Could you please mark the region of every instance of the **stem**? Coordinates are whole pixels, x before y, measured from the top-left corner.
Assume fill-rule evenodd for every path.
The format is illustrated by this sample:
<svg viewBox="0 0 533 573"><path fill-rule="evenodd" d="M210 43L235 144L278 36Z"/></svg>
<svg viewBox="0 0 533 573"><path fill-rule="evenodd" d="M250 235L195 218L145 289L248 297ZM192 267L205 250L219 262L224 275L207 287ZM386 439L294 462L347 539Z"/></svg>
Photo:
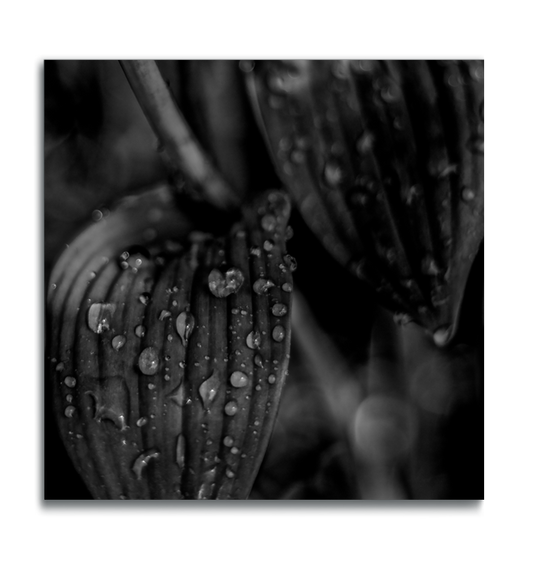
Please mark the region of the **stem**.
<svg viewBox="0 0 533 573"><path fill-rule="evenodd" d="M172 167L180 170L202 191L208 201L217 207L226 210L236 206L236 195L213 165L195 137L173 98L154 60L121 60L120 63L138 101L153 130L165 150Z"/></svg>

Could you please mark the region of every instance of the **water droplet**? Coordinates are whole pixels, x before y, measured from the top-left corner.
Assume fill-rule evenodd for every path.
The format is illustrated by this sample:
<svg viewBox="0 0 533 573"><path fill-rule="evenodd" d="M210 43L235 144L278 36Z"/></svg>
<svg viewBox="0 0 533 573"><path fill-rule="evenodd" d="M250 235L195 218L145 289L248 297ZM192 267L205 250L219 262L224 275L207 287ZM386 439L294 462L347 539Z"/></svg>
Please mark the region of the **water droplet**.
<svg viewBox="0 0 533 573"><path fill-rule="evenodd" d="M177 332L181 339L183 346L187 346L188 341L193 330L195 325L195 319L193 315L188 311L184 311L177 317L176 322L176 328Z"/></svg>
<svg viewBox="0 0 533 573"><path fill-rule="evenodd" d="M225 446L229 447L233 446L234 442L234 439L230 436L225 436L223 442Z"/></svg>
<svg viewBox="0 0 533 573"><path fill-rule="evenodd" d="M219 269L214 269L209 273L208 282L209 288L212 294L219 298L224 298L238 291L244 282L244 275L238 268L231 268L223 274Z"/></svg>
<svg viewBox="0 0 533 573"><path fill-rule="evenodd" d="M263 247L265 251L270 252L273 248L273 244L271 241L267 240L265 240L263 244Z"/></svg>
<svg viewBox="0 0 533 573"><path fill-rule="evenodd" d="M103 212L97 209L92 212L92 220L95 222L97 222L103 219Z"/></svg>
<svg viewBox="0 0 533 573"><path fill-rule="evenodd" d="M71 376L67 376L64 380L65 385L70 388L74 388L75 387L77 382L75 378Z"/></svg>
<svg viewBox="0 0 533 573"><path fill-rule="evenodd" d="M271 288L275 286L274 282L269 279L259 278L261 279L256 280L253 285L253 290L258 294L264 294Z"/></svg>
<svg viewBox="0 0 533 573"><path fill-rule="evenodd" d="M176 449L176 462L179 467L182 468L184 467L185 459L185 449L186 445L185 438L183 434L179 434L177 438Z"/></svg>
<svg viewBox="0 0 533 573"><path fill-rule="evenodd" d="M288 310L286 305L281 303L277 303L273 305L271 310L273 315L279 317L286 315Z"/></svg>
<svg viewBox="0 0 533 573"><path fill-rule="evenodd" d="M113 338L111 343L114 350L118 351L119 350L125 345L126 341L126 337L122 335L118 335Z"/></svg>
<svg viewBox="0 0 533 573"><path fill-rule="evenodd" d="M90 329L95 333L99 334L110 329L110 322L116 308L116 305L112 303L95 303L90 306L87 315L87 322Z"/></svg>
<svg viewBox="0 0 533 573"><path fill-rule="evenodd" d="M162 310L159 316L159 320L162 321L171 316L171 312L167 310Z"/></svg>
<svg viewBox="0 0 533 573"><path fill-rule="evenodd" d="M264 364L262 356L258 353L254 355L254 362L257 367L262 368L264 367Z"/></svg>
<svg viewBox="0 0 533 573"><path fill-rule="evenodd" d="M150 460L159 458L160 454L158 450L154 448L150 448L138 456L135 461L133 465L132 470L136 476L139 481L142 476L142 470L149 464Z"/></svg>
<svg viewBox="0 0 533 573"><path fill-rule="evenodd" d="M226 468L226 472L225 472L227 477L231 479L232 478L236 475L235 474L230 468Z"/></svg>
<svg viewBox="0 0 533 573"><path fill-rule="evenodd" d="M146 332L146 328L142 325L137 325L134 330L135 335L140 338L144 337L144 336Z"/></svg>
<svg viewBox="0 0 533 573"><path fill-rule="evenodd" d="M475 192L471 189L467 187L464 187L462 191L462 196L463 200L468 202L473 200L475 197Z"/></svg>
<svg viewBox="0 0 533 573"><path fill-rule="evenodd" d="M341 186L345 183L347 176L345 171L337 159L330 159L326 161L324 168L323 176L325 184L329 187L335 189Z"/></svg>
<svg viewBox="0 0 533 573"><path fill-rule="evenodd" d="M276 381L276 376L274 374L270 374L268 378L268 382L271 384L274 384Z"/></svg>
<svg viewBox="0 0 533 573"><path fill-rule="evenodd" d="M238 409L238 404L234 401L230 401L225 405L224 410L227 416L233 416L237 413Z"/></svg>
<svg viewBox="0 0 533 573"><path fill-rule="evenodd" d="M67 394L66 397L67 402L70 403L73 401L73 395L71 394Z"/></svg>
<svg viewBox="0 0 533 573"><path fill-rule="evenodd" d="M258 349L261 343L261 336L259 332L257 331L251 331L248 335L246 339L246 343L249 349Z"/></svg>
<svg viewBox="0 0 533 573"><path fill-rule="evenodd" d="M284 283L281 288L282 288L283 291L288 292L292 292L293 288L291 284L289 283Z"/></svg>
<svg viewBox="0 0 533 573"><path fill-rule="evenodd" d="M247 385L249 381L249 380L248 376L244 373L239 371L236 371L232 373L230 377L230 381L231 385L237 388L241 388Z"/></svg>
<svg viewBox="0 0 533 573"><path fill-rule="evenodd" d="M278 325L273 328L272 333L272 337L276 342L280 342L284 340L285 336L285 329L282 325Z"/></svg>
<svg viewBox="0 0 533 573"><path fill-rule="evenodd" d="M253 256L259 257L261 255L261 251L259 247L251 247L250 250L250 255Z"/></svg>
<svg viewBox="0 0 533 573"><path fill-rule="evenodd" d="M59 362L56 366L55 370L58 372L62 372L64 370L65 366L63 362ZM54 362L54 359L51 361Z"/></svg>
<svg viewBox="0 0 533 573"><path fill-rule="evenodd" d="M136 423L137 426L140 427L144 426L148 421L149 420L145 417L142 417L138 419Z"/></svg>
<svg viewBox="0 0 533 573"><path fill-rule="evenodd" d="M144 292L139 295L139 300L142 304L147 305L149 302L151 298L151 296L149 292Z"/></svg>
<svg viewBox="0 0 533 573"><path fill-rule="evenodd" d="M446 325L441 327L434 332L433 337L434 341L437 346L442 347L446 345L449 340L452 333L452 329L450 325Z"/></svg>
<svg viewBox="0 0 533 573"><path fill-rule="evenodd" d="M150 390L154 390L156 388L155 384L151 383L148 384L148 389Z"/></svg>
<svg viewBox="0 0 533 573"><path fill-rule="evenodd" d="M154 375L158 371L159 365L159 358L158 353L155 348L151 347L146 347L139 356L138 363L139 368L143 374L150 376Z"/></svg>
<svg viewBox="0 0 533 573"><path fill-rule="evenodd" d="M66 408L64 411L64 415L69 418L72 418L74 415L76 411L76 409L74 406L70 405L66 407Z"/></svg>
<svg viewBox="0 0 533 573"><path fill-rule="evenodd" d="M201 384L198 390L203 403L205 409L209 409L216 396L220 386L220 381L217 373L215 372Z"/></svg>
<svg viewBox="0 0 533 573"><path fill-rule="evenodd" d="M270 214L267 214L262 217L261 222L261 226L265 232L271 232L275 230L277 223L276 217L275 216Z"/></svg>

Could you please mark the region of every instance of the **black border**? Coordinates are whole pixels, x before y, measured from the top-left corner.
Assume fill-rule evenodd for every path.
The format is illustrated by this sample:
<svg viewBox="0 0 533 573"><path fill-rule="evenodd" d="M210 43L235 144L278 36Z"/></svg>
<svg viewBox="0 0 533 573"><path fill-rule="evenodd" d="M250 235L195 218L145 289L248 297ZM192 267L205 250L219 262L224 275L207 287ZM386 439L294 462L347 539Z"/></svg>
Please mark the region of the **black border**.
<svg viewBox="0 0 533 573"><path fill-rule="evenodd" d="M45 521L482 521L487 519L487 500L399 501L257 501L233 502L229 505L215 502L172 505L167 502L141 502L125 504L106 501L61 501L44 499L44 374L43 369L45 321L44 236L44 60L63 59L267 59L287 58L304 59L487 59L486 53L479 51L359 51L352 52L267 51L43 51L32 55L30 67L31 169L31 322L32 432L32 513L37 519Z"/></svg>

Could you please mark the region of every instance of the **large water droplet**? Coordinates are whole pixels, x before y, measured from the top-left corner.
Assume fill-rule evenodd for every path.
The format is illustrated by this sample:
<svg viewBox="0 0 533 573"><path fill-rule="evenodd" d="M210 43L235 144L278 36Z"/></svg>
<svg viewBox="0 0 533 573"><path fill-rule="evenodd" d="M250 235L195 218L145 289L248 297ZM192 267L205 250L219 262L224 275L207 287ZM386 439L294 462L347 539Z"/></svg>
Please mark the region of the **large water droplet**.
<svg viewBox="0 0 533 573"><path fill-rule="evenodd" d="M263 249L268 252L272 251L274 245L271 241L267 240L265 240L263 244Z"/></svg>
<svg viewBox="0 0 533 573"><path fill-rule="evenodd" d="M142 325L137 325L134 330L135 335L139 338L145 337L144 336L146 332L146 328Z"/></svg>
<svg viewBox="0 0 533 573"><path fill-rule="evenodd" d="M87 322L90 329L95 333L99 334L110 329L110 325L111 319L116 309L116 305L112 303L95 303L90 306L87 315Z"/></svg>
<svg viewBox="0 0 533 573"><path fill-rule="evenodd" d="M208 279L209 288L212 294L219 298L224 298L238 291L244 282L244 276L240 269L234 268L230 268L224 274L218 269L213 269L210 273Z"/></svg>
<svg viewBox="0 0 533 573"><path fill-rule="evenodd" d="M248 335L246 339L246 343L249 349L258 349L261 343L261 337L260 332L256 331L251 331Z"/></svg>
<svg viewBox="0 0 533 573"><path fill-rule="evenodd" d="M195 324L195 319L193 315L188 311L184 311L177 317L176 322L176 329L181 339L183 346L187 345L189 338L194 328Z"/></svg>
<svg viewBox="0 0 533 573"><path fill-rule="evenodd" d="M271 310L273 315L279 317L286 315L288 310L286 305L281 303L277 303L273 305Z"/></svg>
<svg viewBox="0 0 533 573"><path fill-rule="evenodd" d="M132 470L136 476L139 481L142 476L142 470L149 464L150 460L159 458L160 454L156 448L150 448L144 452L139 455L136 459L133 465Z"/></svg>
<svg viewBox="0 0 533 573"><path fill-rule="evenodd" d="M270 374L268 378L268 382L271 384L274 384L276 381L276 376L274 374Z"/></svg>
<svg viewBox="0 0 533 573"><path fill-rule="evenodd" d="M220 386L220 381L217 373L215 372L201 384L199 388L199 393L203 403L204 408L208 409L214 400L217 394L218 390Z"/></svg>
<svg viewBox="0 0 533 573"><path fill-rule="evenodd" d="M278 325L273 328L272 333L272 337L276 342L280 342L284 340L285 336L285 329L282 325Z"/></svg>
<svg viewBox="0 0 533 573"><path fill-rule="evenodd" d="M253 285L253 290L258 294L264 294L271 288L275 286L274 282L269 279L259 278L261 279L256 280Z"/></svg>
<svg viewBox="0 0 533 573"><path fill-rule="evenodd" d="M230 377L230 381L231 385L237 388L241 388L247 385L249 381L249 380L248 376L244 373L239 371L236 371L232 373Z"/></svg>
<svg viewBox="0 0 533 573"><path fill-rule="evenodd" d="M114 350L119 350L125 345L126 341L126 337L122 335L118 335L113 338L111 343Z"/></svg>
<svg viewBox="0 0 533 573"><path fill-rule="evenodd" d="M154 375L158 371L159 365L159 357L158 353L155 348L151 347L146 347L141 353L138 360L138 364L139 368L143 374L150 376Z"/></svg>
<svg viewBox="0 0 533 573"><path fill-rule="evenodd" d="M291 293L293 289L293 286L289 283L284 283L281 288L282 288L283 291Z"/></svg>
<svg viewBox="0 0 533 573"><path fill-rule="evenodd" d="M75 378L71 376L67 376L64 380L65 385L70 388L74 388L75 387L77 382Z"/></svg>
<svg viewBox="0 0 533 573"><path fill-rule="evenodd" d="M179 434L177 438L176 451L176 462L179 467L183 469L185 462L185 451L186 445L185 438L183 434Z"/></svg>
<svg viewBox="0 0 533 573"><path fill-rule="evenodd" d="M225 405L224 410L227 416L233 416L237 413L238 409L238 404L234 401L230 401Z"/></svg>

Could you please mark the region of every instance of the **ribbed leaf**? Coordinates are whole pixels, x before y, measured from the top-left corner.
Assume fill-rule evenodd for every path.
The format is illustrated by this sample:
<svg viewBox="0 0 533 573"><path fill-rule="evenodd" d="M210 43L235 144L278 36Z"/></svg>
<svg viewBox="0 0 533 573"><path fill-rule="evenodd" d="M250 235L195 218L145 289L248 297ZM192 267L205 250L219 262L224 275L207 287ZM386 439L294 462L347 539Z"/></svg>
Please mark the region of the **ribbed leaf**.
<svg viewBox="0 0 533 573"><path fill-rule="evenodd" d="M82 233L65 252L53 271L48 299L51 379L55 395L55 408L62 438L73 462L95 499L236 499L247 498L268 444L288 366L290 337L291 274L292 262L285 252L285 231L290 209L287 198L279 192L272 192L248 209L244 221L235 225L226 237L218 238L192 230L170 199L169 191L163 190L130 201ZM269 288L256 288L266 282Z"/></svg>
<svg viewBox="0 0 533 573"><path fill-rule="evenodd" d="M469 272L483 235L483 62L369 61L284 61L258 63L248 74L249 89L280 177L293 195L306 221L334 256L361 278L373 286L384 303L397 313L400 321L413 319L431 331L437 344L446 344L456 331L460 306Z"/></svg>

